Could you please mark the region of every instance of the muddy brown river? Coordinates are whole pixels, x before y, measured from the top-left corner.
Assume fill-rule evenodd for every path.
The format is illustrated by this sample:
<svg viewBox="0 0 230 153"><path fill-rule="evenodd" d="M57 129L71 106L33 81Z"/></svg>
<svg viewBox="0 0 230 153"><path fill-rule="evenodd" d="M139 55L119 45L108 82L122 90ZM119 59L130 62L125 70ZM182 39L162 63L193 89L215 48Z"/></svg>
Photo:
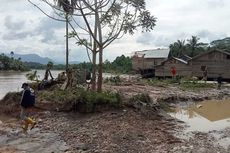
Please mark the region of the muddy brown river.
<svg viewBox="0 0 230 153"><path fill-rule="evenodd" d="M28 81L26 77L26 74L30 72L24 72L6 71L0 71L0 99L2 99L6 93L14 91L21 91L21 84ZM37 70L37 74L40 76L39 79L42 79L44 75L45 71L46 70ZM51 72L54 78L57 77L58 73L62 72L59 70L52 70Z"/></svg>

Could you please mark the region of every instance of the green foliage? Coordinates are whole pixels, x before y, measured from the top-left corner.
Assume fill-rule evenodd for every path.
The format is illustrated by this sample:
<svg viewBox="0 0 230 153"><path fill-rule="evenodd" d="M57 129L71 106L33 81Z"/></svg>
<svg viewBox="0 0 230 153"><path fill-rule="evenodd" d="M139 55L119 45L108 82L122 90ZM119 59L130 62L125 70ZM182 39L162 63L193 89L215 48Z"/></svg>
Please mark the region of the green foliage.
<svg viewBox="0 0 230 153"><path fill-rule="evenodd" d="M121 107L121 97L119 93L105 92L97 93L99 92L91 91L87 91L81 88L78 88L70 90L65 90L55 89L47 91L45 90L40 92L39 97L40 100L50 101L59 104L64 104L62 105L68 104L72 106L76 111L85 112L91 112L95 111L93 109L97 106L102 106L107 107L105 106L112 107ZM79 109L82 107L87 110L82 111Z"/></svg>
<svg viewBox="0 0 230 153"><path fill-rule="evenodd" d="M214 86L213 84L203 83L204 82L200 83L199 83L197 79L195 78L183 78L177 77L174 79L157 79L153 78L155 79L150 79L146 80L146 82L145 83L152 86L165 87L167 87L171 85L176 86L178 86L180 89L185 90L200 90L204 89L205 91L205 89L214 88Z"/></svg>
<svg viewBox="0 0 230 153"><path fill-rule="evenodd" d="M190 90L197 91L213 88L214 88L216 87L212 84L204 83L200 83L196 81L185 81L187 82L182 82L179 87L181 88L179 89L186 90Z"/></svg>
<svg viewBox="0 0 230 153"><path fill-rule="evenodd" d="M185 43L185 40L179 40L176 42L175 42L169 46L170 50L170 56L179 57L184 56L182 55L187 55L191 57L193 57L197 55L206 51L207 51L208 45L208 44L200 42L199 41L200 37L199 39L197 36L192 36L190 40L189 38L187 41L187 43Z"/></svg>
<svg viewBox="0 0 230 153"><path fill-rule="evenodd" d="M28 71L29 69L24 63L19 60L21 59L14 59L12 56L11 58L3 54L1 54L0 57L0 70L8 70L23 71Z"/></svg>
<svg viewBox="0 0 230 153"><path fill-rule="evenodd" d="M132 63L131 58L127 57L126 57L123 55L116 57L116 59L112 62L111 63L107 60L104 62L103 67L105 71L105 72L116 73L127 73L131 71L132 69Z"/></svg>
<svg viewBox="0 0 230 153"><path fill-rule="evenodd" d="M230 52L230 37L226 37L226 38L218 40L215 40L210 43L211 44L211 48L220 49L225 50L229 52Z"/></svg>
<svg viewBox="0 0 230 153"><path fill-rule="evenodd" d="M79 90L78 93L77 100L76 98L75 102L80 103L85 103L91 106L91 105L98 104L107 104L111 106L118 107L121 105L121 97L118 93L106 92L99 92L91 91Z"/></svg>
<svg viewBox="0 0 230 153"><path fill-rule="evenodd" d="M67 90L56 89L52 90L45 90L41 91L39 95L39 99L53 102L54 103L71 103L75 101L78 95L73 91Z"/></svg>

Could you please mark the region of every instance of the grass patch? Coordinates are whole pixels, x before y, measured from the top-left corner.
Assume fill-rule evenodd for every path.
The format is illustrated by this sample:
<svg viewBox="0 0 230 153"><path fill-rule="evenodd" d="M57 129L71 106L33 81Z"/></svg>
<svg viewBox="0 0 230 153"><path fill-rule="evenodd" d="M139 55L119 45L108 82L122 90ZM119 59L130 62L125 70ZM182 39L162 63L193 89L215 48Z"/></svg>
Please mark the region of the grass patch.
<svg viewBox="0 0 230 153"><path fill-rule="evenodd" d="M146 83L151 86L166 87L170 85L175 84L180 82L180 79L175 79L177 78L173 79L168 78L166 79L162 79L152 78L154 79L150 79L146 80Z"/></svg>
<svg viewBox="0 0 230 153"><path fill-rule="evenodd" d="M194 90L192 91L197 90L195 91L199 90L198 91L206 89L215 88L215 85L213 84L204 83L192 82L183 82L179 85L180 89L185 90Z"/></svg>

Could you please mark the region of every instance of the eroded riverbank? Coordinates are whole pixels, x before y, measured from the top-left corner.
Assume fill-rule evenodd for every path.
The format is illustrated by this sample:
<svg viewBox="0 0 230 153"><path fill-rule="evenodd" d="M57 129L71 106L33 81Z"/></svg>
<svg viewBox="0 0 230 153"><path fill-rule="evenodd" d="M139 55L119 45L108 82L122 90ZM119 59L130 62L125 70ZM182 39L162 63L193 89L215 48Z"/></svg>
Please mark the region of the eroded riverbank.
<svg viewBox="0 0 230 153"><path fill-rule="evenodd" d="M8 136L10 130L11 131L19 131L18 137L14 137L14 141L19 142L17 145L11 143L11 141L7 141L1 144L1 149L11 149L16 152L23 151L23 149L20 150L20 145L30 144L30 142L35 140L39 142L45 142L39 144L44 150L50 148L45 144L60 144L64 144L64 149L59 152L121 152L125 153L130 152L147 152L145 153L157 152L161 153L168 152L197 152L207 152L211 153L221 152L225 153L229 152L229 128L227 127L223 129L210 131L208 132L192 131L188 134L183 131L188 125L181 121L167 116L157 115L153 118L146 116L141 110L125 107L118 110L110 110L103 112L90 114L68 113L44 110L40 110L35 113L35 118L40 121L38 125L26 140L21 133L19 124L16 120L11 127L11 123L4 122L0 124L3 135ZM140 93L148 93L153 100L153 102L166 102L173 105L177 104L182 105L186 103L207 99L220 99L229 97L230 93L229 87L221 90L211 89L197 92L195 91L184 91L174 87L157 87L134 84L132 85L116 86L108 85L104 87L111 90L116 90L122 93L127 97ZM222 141L226 143L226 146L217 143ZM50 134L54 136L50 138L45 136ZM52 151L57 152L54 147ZM31 148L29 146L28 151L29 153ZM5 130L7 127L9 131ZM22 139L26 141L21 142Z"/></svg>

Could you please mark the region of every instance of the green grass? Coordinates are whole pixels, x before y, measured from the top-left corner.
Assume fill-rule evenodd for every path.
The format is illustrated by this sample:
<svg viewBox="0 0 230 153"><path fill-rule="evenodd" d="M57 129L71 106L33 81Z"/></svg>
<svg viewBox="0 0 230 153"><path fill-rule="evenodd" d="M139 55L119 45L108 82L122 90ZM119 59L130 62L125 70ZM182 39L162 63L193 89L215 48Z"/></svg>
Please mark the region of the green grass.
<svg viewBox="0 0 230 153"><path fill-rule="evenodd" d="M204 83L192 82L182 82L179 86L180 89L185 90L193 90L198 91L208 89L215 88L215 85L213 84Z"/></svg>

